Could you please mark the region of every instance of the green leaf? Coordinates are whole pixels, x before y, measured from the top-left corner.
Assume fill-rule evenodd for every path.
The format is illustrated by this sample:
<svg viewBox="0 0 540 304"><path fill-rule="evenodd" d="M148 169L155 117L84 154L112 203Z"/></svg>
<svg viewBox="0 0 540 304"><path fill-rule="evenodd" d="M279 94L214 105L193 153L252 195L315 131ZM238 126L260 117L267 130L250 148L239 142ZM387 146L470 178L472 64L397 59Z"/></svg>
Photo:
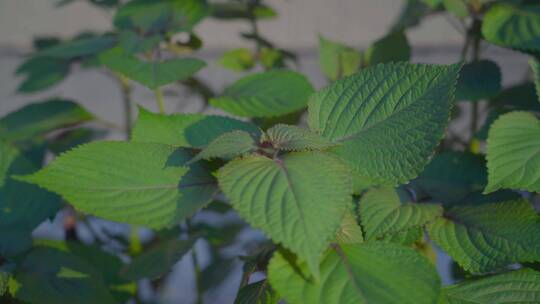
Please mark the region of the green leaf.
<svg viewBox="0 0 540 304"><path fill-rule="evenodd" d="M10 276L10 274L9 273L4 271L1 269L0 270L0 297L4 295L7 291L8 287L8 283Z"/></svg>
<svg viewBox="0 0 540 304"><path fill-rule="evenodd" d="M456 100L460 101L463 100L477 101L494 97L501 91L501 72L497 64L490 60L479 60L481 61L472 62L464 65L460 73L456 89Z"/></svg>
<svg viewBox="0 0 540 304"><path fill-rule="evenodd" d="M45 240L36 240L33 245L41 247L52 248L77 257L93 267L100 276L112 295L114 296L118 303L123 303L132 298L136 284L120 276L120 271L124 265L121 259L114 254L103 250L98 246L94 245L85 245L81 243L68 241L69 242ZM66 268L60 270L66 273ZM73 270L68 270L68 272Z"/></svg>
<svg viewBox="0 0 540 304"><path fill-rule="evenodd" d="M405 230L400 231L396 233L391 234L387 234L377 241L385 242L394 243L406 246L410 246L415 245L422 241L423 236L424 232L421 226L415 226L415 227Z"/></svg>
<svg viewBox="0 0 540 304"><path fill-rule="evenodd" d="M131 55L139 53L146 53L150 52L153 48L157 47L162 40L162 36L158 34L152 35L148 37L142 36L135 32L130 30L126 30L119 33L118 44L126 53Z"/></svg>
<svg viewBox="0 0 540 304"><path fill-rule="evenodd" d="M403 61L409 61L411 54L411 49L404 31L398 31L389 34L375 42L372 46L367 49L364 55L364 59L367 65L375 65L381 63L385 63Z"/></svg>
<svg viewBox="0 0 540 304"><path fill-rule="evenodd" d="M23 93L32 93L47 89L59 83L66 78L69 73L70 67L70 62L66 60L38 57L31 57L18 67L15 75L25 75L26 77L17 89L18 92Z"/></svg>
<svg viewBox="0 0 540 304"><path fill-rule="evenodd" d="M459 18L464 18L468 16L469 16L468 2L471 0L443 0L443 5L444 3L445 10L453 14Z"/></svg>
<svg viewBox="0 0 540 304"><path fill-rule="evenodd" d="M483 157L465 152L451 151L436 155L417 178L410 183L417 190L424 192L434 200L438 202L448 203L462 200L469 194L475 192L482 191L487 183L487 174L486 165Z"/></svg>
<svg viewBox="0 0 540 304"><path fill-rule="evenodd" d="M98 7L107 8L116 7L120 2L120 0L89 0L86 2L90 2L93 6L94 5ZM62 7L66 5L71 4L77 0L59 0L55 2L55 7Z"/></svg>
<svg viewBox="0 0 540 304"><path fill-rule="evenodd" d="M93 245L88 246L77 242L61 242L57 248L70 253L82 259L96 269L101 275L107 286L114 288L129 282L121 277L119 273L124 264L120 258L113 254L101 249L97 246Z"/></svg>
<svg viewBox="0 0 540 304"><path fill-rule="evenodd" d="M342 220L340 228L337 233L336 237L336 241L341 244L356 244L364 242L364 238L362 228L358 224L355 216L353 212L347 212Z"/></svg>
<svg viewBox="0 0 540 304"><path fill-rule="evenodd" d="M151 280L159 278L171 270L171 269L192 247L195 240L193 239L183 241L181 240L172 239L163 242L149 249L133 259L133 260L120 271L121 275L126 278L134 281L146 278Z"/></svg>
<svg viewBox="0 0 540 304"><path fill-rule="evenodd" d="M405 30L406 29L419 25L421 21L426 16L433 11L424 3L420 0L407 0L403 6L400 13L396 16L396 20L392 26L391 29L392 32ZM443 0L423 0L425 1L433 1L438 2Z"/></svg>
<svg viewBox="0 0 540 304"><path fill-rule="evenodd" d="M391 63L371 67L337 82L313 95L310 101L308 122L311 129L334 142L342 144L332 151L340 157L362 177L381 184L390 184L403 183L413 178L422 170L439 141L442 137L448 121L453 98L454 86L461 65L442 66L401 63Z"/></svg>
<svg viewBox="0 0 540 304"><path fill-rule="evenodd" d="M260 128L264 130L267 130L275 125L280 124L287 124L292 125L299 124L302 117L304 113L303 109L296 112L291 113L281 116L262 118L254 118L250 120Z"/></svg>
<svg viewBox="0 0 540 304"><path fill-rule="evenodd" d="M518 270L472 280L467 280L460 283L443 288L443 296L449 303L454 304L486 303L493 304L516 303L535 303L540 302L540 273L531 269L522 269Z"/></svg>
<svg viewBox="0 0 540 304"><path fill-rule="evenodd" d="M16 256L20 254L29 249L32 245L32 238L31 231L18 229L17 227L9 228L1 227L0 234L0 255L5 257L9 257Z"/></svg>
<svg viewBox="0 0 540 304"><path fill-rule="evenodd" d="M297 111L305 107L309 97L314 89L305 76L296 72L283 70L275 70L271 71L258 73L244 77L237 81L232 85L225 89L223 96L211 99L210 104L225 111L234 115L245 117L270 117L283 115Z"/></svg>
<svg viewBox="0 0 540 304"><path fill-rule="evenodd" d="M426 4L430 7L434 9L435 9L443 3L443 0L419 0L422 2Z"/></svg>
<svg viewBox="0 0 540 304"><path fill-rule="evenodd" d="M241 288L238 293L234 303L237 304L278 304L280 299L271 289L267 280L263 280L247 285Z"/></svg>
<svg viewBox="0 0 540 304"><path fill-rule="evenodd" d="M255 155L230 162L219 171L218 180L221 188L239 214L253 226L261 229L271 238L289 248L306 260L312 272L316 273L320 256L330 241L334 239L344 215L350 204L352 187L348 170L340 162L330 155L318 152L298 152L285 155L281 158L272 159L262 156Z"/></svg>
<svg viewBox="0 0 540 304"><path fill-rule="evenodd" d="M440 205L430 204L421 204L409 202L407 203L401 203L399 196L393 188L386 187L370 190L363 196L360 202L358 212L363 229L366 241L372 241L384 239L392 235L416 228L422 227L437 217L442 216L442 209Z"/></svg>
<svg viewBox="0 0 540 304"><path fill-rule="evenodd" d="M251 134L255 137L259 136L261 131L253 124L227 117L198 114L178 114L170 115L156 114L139 107L139 116L134 125L132 133L132 141L139 142L149 142L166 144L174 146L204 148L222 134L237 130L245 131Z"/></svg>
<svg viewBox="0 0 540 304"><path fill-rule="evenodd" d="M540 260L540 217L530 203L522 199L499 201L489 201L489 196L487 201L481 202L472 200L467 203L454 206L445 211L444 217L438 218L428 226L429 236L435 243L445 251L462 267L466 270L473 273L481 273L491 271L514 263Z"/></svg>
<svg viewBox="0 0 540 304"><path fill-rule="evenodd" d="M224 67L231 70L236 71L244 71L253 68L255 64L255 59L251 51L245 48L238 48L236 49L230 50L224 53L222 57L219 59L219 63Z"/></svg>
<svg viewBox="0 0 540 304"><path fill-rule="evenodd" d="M301 304L305 303L316 304L336 303L345 304L373 303L384 304L397 303L410 304L434 303L439 295L439 278L437 272L427 259L417 253L413 249L392 244L378 243L366 243L357 245L342 245L333 249L327 253L321 264L321 277L318 281L305 275L306 268L304 262L293 267L282 253L277 252L272 259L269 266L269 279L273 288L291 304Z"/></svg>
<svg viewBox="0 0 540 304"><path fill-rule="evenodd" d="M526 5L516 6L511 4L499 3L491 7L487 12L484 17L482 25L482 32L485 39L495 44L506 47L529 51L536 51L540 50L540 5Z"/></svg>
<svg viewBox="0 0 540 304"><path fill-rule="evenodd" d="M79 127L79 128L67 130L58 134L47 142L47 147L50 151L56 155L66 152L79 145L90 142L98 138L103 138L106 134L107 131L100 130L89 128Z"/></svg>
<svg viewBox="0 0 540 304"><path fill-rule="evenodd" d="M284 61L285 57L284 51L274 48L262 47L258 54L258 58L263 67L266 69L280 68L285 67Z"/></svg>
<svg viewBox="0 0 540 304"><path fill-rule="evenodd" d="M277 124L266 131L265 135L263 137L262 142L266 141L271 143L273 148L281 150L290 151L313 150L324 150L335 145L330 140L310 131L310 130L291 125Z"/></svg>
<svg viewBox="0 0 540 304"><path fill-rule="evenodd" d="M41 135L57 129L93 120L95 117L79 105L71 101L56 99L52 99L47 101L39 103L33 103L7 115L0 119L0 139L11 141L15 141L31 139L32 137Z"/></svg>
<svg viewBox="0 0 540 304"><path fill-rule="evenodd" d="M334 81L345 76L348 76L357 71L361 63L361 53L358 51L346 45L337 42L331 41L319 35L319 64L324 75L332 81Z"/></svg>
<svg viewBox="0 0 540 304"><path fill-rule="evenodd" d="M502 188L519 189L534 192L540 192L540 122L533 114L525 112L512 112L503 115L493 123L488 134L487 147L488 184L484 192L489 193Z"/></svg>
<svg viewBox="0 0 540 304"><path fill-rule="evenodd" d="M531 111L540 112L540 104L538 101L538 97L535 91L535 84L531 82L525 82L510 87L505 89L499 94L494 98L490 100L490 104L495 107L500 107L506 110L516 110Z"/></svg>
<svg viewBox="0 0 540 304"><path fill-rule="evenodd" d="M135 29L145 33L150 32L158 33L165 31L171 31L175 32L184 31L191 31L196 24L209 14L209 9L206 1L196 0L134 0L125 4L118 9L114 19L114 25L120 29Z"/></svg>
<svg viewBox="0 0 540 304"><path fill-rule="evenodd" d="M178 81L187 79L201 69L206 66L205 62L199 59L191 58L180 58L161 61L143 61L133 56L125 54L123 50L119 48L114 48L101 54L99 58L101 62L110 69L153 90L165 85Z"/></svg>
<svg viewBox="0 0 540 304"><path fill-rule="evenodd" d="M249 19L252 17L249 11L249 7L247 3L237 2L212 2L208 5L210 5L211 16L217 19L229 20L232 19ZM253 16L257 19L270 19L276 17L277 13L271 8L263 4L259 3L253 10Z"/></svg>
<svg viewBox="0 0 540 304"><path fill-rule="evenodd" d="M201 271L200 276L200 287L202 291L215 290L218 286L222 286L223 282L230 277L231 273L236 270L235 266L236 258L226 258L218 257L213 260L211 264Z"/></svg>
<svg viewBox="0 0 540 304"><path fill-rule="evenodd" d="M25 181L37 184L61 195L78 210L110 220L146 226L157 229L173 225L210 201L214 186L213 180L200 167L190 168L183 165L193 156L188 151L161 144L114 142L96 142L83 145L62 155L46 168L32 175L19 178ZM199 199L202 194L205 199Z"/></svg>
<svg viewBox="0 0 540 304"><path fill-rule="evenodd" d="M194 162L202 159L221 158L230 159L253 151L257 149L257 145L252 135L244 131L236 130L221 135L215 139L205 148L199 153L196 156L191 162Z"/></svg>
<svg viewBox="0 0 540 304"><path fill-rule="evenodd" d="M60 43L37 53L37 56L50 58L71 59L79 57L94 55L111 47L115 44L116 38L112 36L93 36L91 37L84 37Z"/></svg>
<svg viewBox="0 0 540 304"><path fill-rule="evenodd" d="M29 247L31 241L30 234L37 226L48 218L53 216L60 206L60 198L41 189L36 186L14 180L10 176L20 174L28 174L33 172L37 169L14 147L0 141L0 245L0 255L10 256L20 252Z"/></svg>
<svg viewBox="0 0 540 304"><path fill-rule="evenodd" d="M72 303L91 304L98 303L111 304L116 302L108 291L102 278L99 272L88 263L74 255L51 248L37 247L24 257L19 268L25 271L19 271L15 273L14 278L18 287L14 290L10 289L16 298L29 303L43 304Z"/></svg>

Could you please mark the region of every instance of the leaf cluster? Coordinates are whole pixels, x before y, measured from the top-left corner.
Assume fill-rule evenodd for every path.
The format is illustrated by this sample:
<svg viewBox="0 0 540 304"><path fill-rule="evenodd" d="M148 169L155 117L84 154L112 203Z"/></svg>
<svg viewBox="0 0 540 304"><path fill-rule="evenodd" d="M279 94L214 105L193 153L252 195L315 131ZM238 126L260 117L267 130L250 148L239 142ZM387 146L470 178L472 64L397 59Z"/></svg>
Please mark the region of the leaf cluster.
<svg viewBox="0 0 540 304"><path fill-rule="evenodd" d="M78 35L72 39L40 38L35 41L36 50L15 72L24 76L18 92L29 93L51 89L77 68L99 68L117 79L124 98L126 141L101 140L111 126L73 101L54 98L28 105L0 118L0 301L8 303L100 303L151 302L141 297L140 281L151 281L151 291L158 294L170 270L182 259L191 259L198 301L243 265L235 303L540 303L540 216L535 206L540 190L540 124L538 120L540 83L540 6L526 1L466 0L409 0L391 30L364 50L319 36L319 65L329 85L316 89L307 77L295 69L296 56L260 34L257 22L278 16L263 0L208 2L201 0L171 0L91 1L95 6L114 12L114 29L107 33ZM432 14L447 14L463 28L465 44L459 62L449 65L410 63L411 49L406 32ZM239 21L249 24L252 31L239 34L254 46L226 51L217 61L222 67L242 73L222 90L216 90L197 75L207 64L196 52L204 43L197 33L198 25L211 17L220 22ZM493 44L530 56L528 81L505 89L501 83L502 73L496 61L481 57L482 45ZM180 84L201 98L203 107L200 113L166 113L162 88ZM130 92L135 85L155 92L159 114L139 106L137 119L132 122ZM32 234L38 225L55 217L63 219L66 241L38 240ZM452 285L443 286L435 264L440 251L448 254L461 274ZM461 115L457 110L470 109L470 134L453 134L452 124ZM251 226L265 235L243 243L242 234ZM107 227L121 222L126 231L118 233ZM207 262L201 263L200 248L206 250ZM85 228L91 236L89 242L80 236ZM151 236L141 240L140 230ZM59 1L59 7L75 1Z"/></svg>

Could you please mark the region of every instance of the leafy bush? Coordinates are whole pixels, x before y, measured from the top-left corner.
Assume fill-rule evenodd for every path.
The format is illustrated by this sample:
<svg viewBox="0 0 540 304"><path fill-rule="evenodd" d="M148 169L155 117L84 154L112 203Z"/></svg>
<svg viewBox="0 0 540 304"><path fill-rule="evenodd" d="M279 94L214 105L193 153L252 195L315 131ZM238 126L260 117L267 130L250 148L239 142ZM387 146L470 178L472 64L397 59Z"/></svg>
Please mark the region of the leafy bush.
<svg viewBox="0 0 540 304"><path fill-rule="evenodd" d="M73 101L54 98L29 105L0 118L0 297L2 303L100 303L149 302L158 300L143 291L158 292L171 268L187 253L191 253L198 304L203 302L203 295L228 277L238 260L244 265L235 303L465 303L540 303L540 217L534 205L540 191L540 104L534 88L540 93L540 65L535 58L540 52L540 6L533 1L459 0L409 0L391 31L363 51L319 36L320 68L330 84L318 90L295 67L296 55L263 37L258 30L259 20L277 17L276 12L260 0L213 2L198 0L168 0L88 1L101 8L114 11L114 31L100 34L83 33L68 41L50 37L35 39L35 51L15 72L23 77L19 93L39 92L62 82L75 67L105 69L117 80L124 100L126 141L101 141L110 126ZM222 91L217 91L196 75L207 63L190 55L203 45L195 30L201 21L208 18L245 21L252 29L241 36L253 44L253 49L241 48L226 51L217 63L242 75ZM410 64L411 49L405 32L432 14L446 14L464 28L465 41L460 61L452 65ZM483 45L493 44L531 56L527 82L503 89L498 64L482 56ZM204 105L200 113L165 114L163 86L180 85L200 97ZM42 221L63 215L66 241L32 239L32 232ZM133 123L131 93L135 82L155 92L159 114L138 106L138 118ZM454 260L453 285L441 286L434 245ZM470 134L456 134L447 127L461 115L457 108L470 111ZM97 219L132 224L131 233L114 233ZM267 238L251 238L247 244L239 241L247 225L262 230ZM202 114L211 107L231 116ZM150 237L141 240L138 230L151 228ZM200 262L202 248L210 263ZM92 237L80 238L83 230ZM55 158L42 168L52 154Z"/></svg>

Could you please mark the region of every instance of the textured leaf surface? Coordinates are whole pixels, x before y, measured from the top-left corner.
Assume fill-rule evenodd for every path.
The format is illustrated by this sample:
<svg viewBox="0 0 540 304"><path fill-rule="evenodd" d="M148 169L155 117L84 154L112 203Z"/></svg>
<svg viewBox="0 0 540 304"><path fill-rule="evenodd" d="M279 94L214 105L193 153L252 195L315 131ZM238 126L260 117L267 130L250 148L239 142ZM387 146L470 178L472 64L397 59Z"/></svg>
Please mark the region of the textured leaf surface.
<svg viewBox="0 0 540 304"><path fill-rule="evenodd" d="M540 259L540 217L530 203L521 199L507 201L491 202L472 202L452 207L445 211L445 217L438 218L428 226L429 236L435 243L445 251L466 270L475 273L487 272L517 262L535 261Z"/></svg>
<svg viewBox="0 0 540 304"><path fill-rule="evenodd" d="M362 56L359 51L344 44L329 40L319 35L319 63L322 72L326 77L332 81L334 81L342 77L350 75L357 71L361 64Z"/></svg>
<svg viewBox="0 0 540 304"><path fill-rule="evenodd" d="M266 131L266 135L263 140L271 142L273 147L280 150L292 151L309 150L323 150L335 145L328 139L310 131L310 130L291 125L279 124L272 127Z"/></svg>
<svg viewBox="0 0 540 304"><path fill-rule="evenodd" d="M362 229L357 222L357 219L352 211L346 213L341 223L340 229L338 231L336 237L336 242L343 244L355 244L362 243L364 240L363 233Z"/></svg>
<svg viewBox="0 0 540 304"><path fill-rule="evenodd" d="M206 147L208 144L221 135L231 131L238 130L246 131L255 136L260 135L260 130L253 124L226 117L218 116L211 116L199 114L180 114L168 115L156 114L139 107L139 116L134 126L132 136L132 141L141 142L151 142L183 147L194 147L199 148Z"/></svg>
<svg viewBox="0 0 540 304"><path fill-rule="evenodd" d="M470 193L475 192L482 191L487 183L487 171L485 161L481 156L463 152L451 151L436 155L417 178L410 183L418 191L423 192L436 201L446 203L459 201L463 199Z"/></svg>
<svg viewBox="0 0 540 304"><path fill-rule="evenodd" d="M229 159L254 151L257 147L256 143L251 134L244 131L236 130L238 131L232 131L221 135L215 139L195 157L192 161L196 161L201 159L222 158Z"/></svg>
<svg viewBox="0 0 540 304"><path fill-rule="evenodd" d="M280 252L276 253L269 264L269 277L272 287L291 304L301 304L305 303L316 304L336 303L345 304L372 303L413 303L417 304L426 303L434 303L439 294L439 279L436 271L426 258L422 257L412 249L392 244L376 243L367 243L356 245L342 245L340 249L332 249L326 256L321 264L321 277L318 281L305 276L305 264L300 264L293 268ZM302 271L303 275L298 274L298 270Z"/></svg>
<svg viewBox="0 0 540 304"><path fill-rule="evenodd" d="M525 112L513 112L501 116L492 125L488 134L487 147L488 184L485 190L488 193L502 188L506 188L526 190L534 192L540 192L540 122L533 114Z"/></svg>
<svg viewBox="0 0 540 304"><path fill-rule="evenodd" d="M308 262L311 270L316 272L320 256L328 244L335 236L346 210L351 202L350 196L352 188L348 170L335 158L326 154L317 152L299 152L285 155L282 159L272 159L261 156L252 156L230 162L220 170L218 177L220 187L242 217L246 219L252 226L262 229L269 237L295 252Z"/></svg>
<svg viewBox="0 0 540 304"><path fill-rule="evenodd" d="M191 58L186 58L172 59L158 62L156 61L149 62L124 54L122 49L114 48L100 55L100 61L110 69L123 75L128 78L133 80L153 90L176 81L185 80L207 65L205 62L199 59Z"/></svg>
<svg viewBox="0 0 540 304"><path fill-rule="evenodd" d="M276 71L263 72L247 76L239 80L229 87L225 89L223 96L211 100L210 103L214 106L234 115L245 117L269 117L278 116L298 111L306 106L309 97L314 89L305 76L296 72L283 70L274 70Z"/></svg>
<svg viewBox="0 0 540 304"><path fill-rule="evenodd" d="M121 270L121 275L131 280L138 280L146 278L152 280L160 277L170 271L173 266L191 249L194 243L193 239L184 241L180 240L172 239L163 242L154 247L149 249L133 259L132 261Z"/></svg>
<svg viewBox="0 0 540 304"><path fill-rule="evenodd" d="M358 211L366 240L366 241L382 239L388 236L423 226L437 217L442 215L442 210L441 206L433 204L401 203L398 195L394 189L390 188L379 188L368 191L362 198L360 202Z"/></svg>
<svg viewBox="0 0 540 304"><path fill-rule="evenodd" d="M501 78L502 78L500 69L496 63L490 60L479 60L481 61L472 62L464 65L460 73L456 89L456 100L463 100L478 101L478 100L491 98L497 95L501 90Z"/></svg>
<svg viewBox="0 0 540 304"><path fill-rule="evenodd" d="M521 269L474 280L469 280L444 288L443 295L450 304L460 304L483 303L495 304L514 303L536 303L540 302L540 272L529 269Z"/></svg>
<svg viewBox="0 0 540 304"><path fill-rule="evenodd" d="M500 3L490 8L484 17L482 27L482 32L485 39L495 44L507 47L525 50L535 51L540 50L540 5L527 5L517 6L509 4L504 4Z"/></svg>
<svg viewBox="0 0 540 304"><path fill-rule="evenodd" d="M52 131L56 129L88 121L94 119L93 115L88 112L79 105L71 101L65 100L58 100L54 99L39 103L30 104L18 110L7 115L0 119L0 138L11 141L15 141L29 139L32 137Z"/></svg>
<svg viewBox="0 0 540 304"><path fill-rule="evenodd" d="M422 241L423 235L423 228L419 226L415 226L406 230L402 230L396 233L391 234L387 234L382 238L378 241L400 244L405 246L409 246L416 245Z"/></svg>
<svg viewBox="0 0 540 304"><path fill-rule="evenodd" d="M78 303L85 304L102 303L107 304L115 302L111 295L107 290L100 273L88 263L74 255L54 249L38 247L32 250L29 254L24 257L20 269L24 269L24 271L17 272L14 277L18 287L15 291L11 290L16 298L29 303L44 304L69 303Z"/></svg>
<svg viewBox="0 0 540 304"><path fill-rule="evenodd" d="M262 280L248 285L247 285L240 289L234 303L237 304L278 304L280 299L271 289L267 280Z"/></svg>
<svg viewBox="0 0 540 304"><path fill-rule="evenodd" d="M210 166L205 162L199 162L192 164L188 163L194 156L191 151L184 149L177 149L168 159L167 164L173 166L189 166L189 171L180 179L179 187L181 196L177 204L176 213L176 218L175 223L192 215L197 211L211 202L218 190L217 181L213 175Z"/></svg>
<svg viewBox="0 0 540 304"><path fill-rule="evenodd" d="M160 228L172 225L178 221L179 215L184 213L187 206L182 205L182 193L181 178L188 173L188 167L182 165L193 156L188 153L169 146L158 144L115 142L96 142L89 144L83 145L59 157L48 167L32 175L24 177L25 181L32 182L61 195L78 210L111 220L147 226L153 228Z"/></svg>
<svg viewBox="0 0 540 304"><path fill-rule="evenodd" d="M339 81L315 94L310 101L308 122L311 129L340 144L333 152L341 157L361 176L377 183L390 184L403 183L416 176L423 168L442 136L448 120L453 97L454 87L460 66L456 65L447 66L399 64L383 64L372 67Z"/></svg>

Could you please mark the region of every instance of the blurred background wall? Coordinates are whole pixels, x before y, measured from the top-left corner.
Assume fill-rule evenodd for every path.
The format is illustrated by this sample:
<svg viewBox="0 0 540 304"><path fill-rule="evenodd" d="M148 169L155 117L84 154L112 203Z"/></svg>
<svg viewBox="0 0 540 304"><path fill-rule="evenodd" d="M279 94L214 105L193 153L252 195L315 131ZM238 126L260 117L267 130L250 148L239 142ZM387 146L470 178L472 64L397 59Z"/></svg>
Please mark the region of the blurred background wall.
<svg viewBox="0 0 540 304"><path fill-rule="evenodd" d="M318 88L326 83L317 66L317 35L321 34L330 39L342 42L361 49L387 33L404 5L405 0L268 0L268 4L278 12L278 18L260 22L260 31L279 46L295 51L300 57L300 70L306 73ZM29 101L39 99L40 95L18 95L15 91L21 79L12 75L22 57L31 51L33 36L59 36L67 39L82 31L104 32L111 28L112 13L97 9L83 1L77 1L58 9L55 5L59 0L0 0L0 114L10 111ZM415 62L440 63L452 63L458 60L463 37L447 17L439 15L425 19L422 24L407 31ZM106 119L117 120L121 108L111 100L120 98L116 88L110 80L92 71L83 71L71 77L45 94L75 98L99 115L104 115ZM206 75L212 74L211 81L217 88L229 82L235 75L211 64L221 53L229 48L252 45L239 37L239 32L249 30L246 22L224 22L212 19L203 21L197 28L197 32L203 39L204 45L201 56L210 61L210 66L202 73ZM516 77L502 79L505 84L513 83L519 80L519 73L506 73L513 70L522 71L526 63L525 57L513 52L504 52L491 45L485 53L500 64L504 74ZM146 97L142 96L140 102L145 103Z"/></svg>
<svg viewBox="0 0 540 304"><path fill-rule="evenodd" d="M351 44L359 46L366 45L385 34L399 13L404 1L400 0L268 0L268 4L277 10L280 18L270 21L264 21L261 25L261 31L279 44L295 49L311 49L317 46L317 32L332 39L346 41ZM77 2L58 9L53 5L59 0L0 0L0 45L19 48L28 48L34 35L59 35L67 38L83 30L103 31L111 28L111 16L83 2ZM434 45L453 46L461 44L462 39L458 32L450 26L444 17L436 17L428 21L423 27L415 29L409 33L412 44L418 46L429 46ZM205 38L205 44L207 49L222 49L237 46L245 42L238 37L237 33L243 29L247 29L247 24L240 22L220 22L211 20L198 27L199 34Z"/></svg>

